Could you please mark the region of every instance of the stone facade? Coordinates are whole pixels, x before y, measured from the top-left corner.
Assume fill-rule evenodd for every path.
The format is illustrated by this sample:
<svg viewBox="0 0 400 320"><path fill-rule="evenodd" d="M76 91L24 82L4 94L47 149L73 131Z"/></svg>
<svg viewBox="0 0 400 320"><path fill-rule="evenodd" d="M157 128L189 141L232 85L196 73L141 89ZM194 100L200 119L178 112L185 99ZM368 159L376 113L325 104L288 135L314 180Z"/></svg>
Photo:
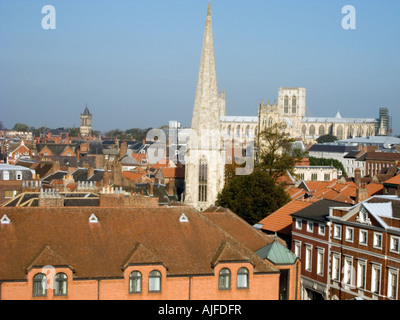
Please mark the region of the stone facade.
<svg viewBox="0 0 400 320"><path fill-rule="evenodd" d="M81 135L83 137L91 136L92 130L92 116L89 111L87 106L86 106L84 111L81 115L80 136Z"/></svg>
<svg viewBox="0 0 400 320"><path fill-rule="evenodd" d="M224 185L224 175L225 153L220 130L220 117L225 116L225 92L218 93L213 40L211 13L210 5L209 3L207 14L203 44L192 121L188 151L185 156L185 181L186 185L185 194L185 203L190 205L200 210L207 208L214 204L218 194L222 189Z"/></svg>

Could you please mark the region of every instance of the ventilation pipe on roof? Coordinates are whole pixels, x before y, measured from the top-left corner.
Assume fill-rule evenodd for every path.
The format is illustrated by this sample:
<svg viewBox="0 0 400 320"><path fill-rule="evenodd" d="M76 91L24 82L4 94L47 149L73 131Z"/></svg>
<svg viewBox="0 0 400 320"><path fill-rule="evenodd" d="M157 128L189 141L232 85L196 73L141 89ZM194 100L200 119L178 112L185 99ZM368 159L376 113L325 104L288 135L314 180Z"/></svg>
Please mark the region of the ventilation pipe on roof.
<svg viewBox="0 0 400 320"><path fill-rule="evenodd" d="M2 218L0 220L1 224L10 224L11 220L8 218L6 214L4 214Z"/></svg>

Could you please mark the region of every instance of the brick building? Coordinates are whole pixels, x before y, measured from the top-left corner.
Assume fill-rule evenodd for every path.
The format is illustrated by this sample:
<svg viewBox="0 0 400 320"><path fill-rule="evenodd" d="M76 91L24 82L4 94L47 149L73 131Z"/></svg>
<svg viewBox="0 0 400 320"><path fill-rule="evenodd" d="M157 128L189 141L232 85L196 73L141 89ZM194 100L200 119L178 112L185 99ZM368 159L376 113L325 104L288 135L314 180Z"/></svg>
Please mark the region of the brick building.
<svg viewBox="0 0 400 320"><path fill-rule="evenodd" d="M341 203L330 203L326 200L322 200L296 213L292 214L293 220L292 246L295 253L302 261L302 299L323 299L336 300L358 299L373 300L397 300L399 292L398 283L398 274L400 267L400 199L396 196L388 196L378 195L351 206Z"/></svg>
<svg viewBox="0 0 400 320"><path fill-rule="evenodd" d="M228 210L213 207L200 213L190 206L179 206L159 207L158 202L144 196L123 194L100 194L97 200L95 196L84 197L70 193L67 199L63 199L63 194L42 192L37 202L29 207L13 206L11 202L5 207L0 207L0 296L1 300L16 299L38 300L49 299L72 300L95 299L170 300L193 299L252 299L295 299L299 297L300 261L292 256L281 240L258 231ZM282 263L276 263L276 252L287 254Z"/></svg>

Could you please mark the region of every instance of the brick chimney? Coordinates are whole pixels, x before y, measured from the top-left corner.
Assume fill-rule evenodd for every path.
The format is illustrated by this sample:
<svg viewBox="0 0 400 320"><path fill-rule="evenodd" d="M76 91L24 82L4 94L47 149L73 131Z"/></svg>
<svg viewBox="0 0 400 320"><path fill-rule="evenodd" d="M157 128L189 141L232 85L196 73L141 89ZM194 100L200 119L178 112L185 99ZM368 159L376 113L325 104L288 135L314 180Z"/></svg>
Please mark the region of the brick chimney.
<svg viewBox="0 0 400 320"><path fill-rule="evenodd" d="M361 181L361 170L360 168L356 168L355 170L354 183L358 186L360 185Z"/></svg>
<svg viewBox="0 0 400 320"><path fill-rule="evenodd" d="M151 197L154 193L154 184L153 182L149 182L148 185L148 192Z"/></svg>
<svg viewBox="0 0 400 320"><path fill-rule="evenodd" d="M125 154L126 156L127 150L127 142L125 141L121 143L120 150L119 158L121 159Z"/></svg>
<svg viewBox="0 0 400 320"><path fill-rule="evenodd" d="M368 199L369 197L369 193L367 189L365 187L365 183L361 183L357 188L356 195L356 203L359 203Z"/></svg>

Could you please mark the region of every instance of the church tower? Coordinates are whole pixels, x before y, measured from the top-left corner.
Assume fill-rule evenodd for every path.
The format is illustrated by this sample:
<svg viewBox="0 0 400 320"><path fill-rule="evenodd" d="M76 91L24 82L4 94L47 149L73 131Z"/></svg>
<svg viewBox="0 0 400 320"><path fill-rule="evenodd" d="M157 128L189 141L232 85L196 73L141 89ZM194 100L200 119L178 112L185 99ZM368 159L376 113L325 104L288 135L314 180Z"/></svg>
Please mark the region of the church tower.
<svg viewBox="0 0 400 320"><path fill-rule="evenodd" d="M86 106L83 113L81 114L80 119L81 117L80 131L80 135L83 137L91 136L92 130L92 116L89 111L88 107Z"/></svg>
<svg viewBox="0 0 400 320"><path fill-rule="evenodd" d="M220 117L225 115L225 93L218 94L213 38L211 14L211 8L209 2L207 13L203 43L197 86L192 119L190 139L187 152L185 158L185 203L191 205L200 210L205 209L214 204L218 194L222 189L224 185L225 152L223 146L220 128Z"/></svg>

